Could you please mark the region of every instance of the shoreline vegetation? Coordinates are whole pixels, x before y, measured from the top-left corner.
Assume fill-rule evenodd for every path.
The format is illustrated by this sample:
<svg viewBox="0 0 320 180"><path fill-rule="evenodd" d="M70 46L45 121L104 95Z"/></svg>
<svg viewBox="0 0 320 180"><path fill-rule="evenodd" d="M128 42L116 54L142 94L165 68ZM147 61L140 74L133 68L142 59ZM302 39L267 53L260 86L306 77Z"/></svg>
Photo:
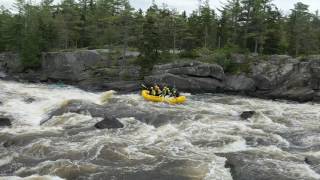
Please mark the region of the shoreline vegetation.
<svg viewBox="0 0 320 180"><path fill-rule="evenodd" d="M73 51L77 49L114 49L122 55L123 64L125 65L126 59L125 53L131 49L141 53L136 59L136 62L145 69L150 70L155 64L168 62L179 59L207 58L207 61L214 61L223 66L228 66L228 56L233 53L255 54L259 55L286 54L296 57L314 54L320 54L320 19L319 12L310 12L308 5L298 2L288 15L284 15L270 0L228 0L221 9L211 9L208 0L202 2L198 9L189 14L170 9L166 5L160 6L153 4L144 12L140 9L134 10L128 0L64 0L54 5L52 0L42 0L40 4L31 4L24 0L16 0L14 13L4 7L0 7L0 52L11 52L18 53L25 70L38 68L41 64L41 53L56 51Z"/></svg>

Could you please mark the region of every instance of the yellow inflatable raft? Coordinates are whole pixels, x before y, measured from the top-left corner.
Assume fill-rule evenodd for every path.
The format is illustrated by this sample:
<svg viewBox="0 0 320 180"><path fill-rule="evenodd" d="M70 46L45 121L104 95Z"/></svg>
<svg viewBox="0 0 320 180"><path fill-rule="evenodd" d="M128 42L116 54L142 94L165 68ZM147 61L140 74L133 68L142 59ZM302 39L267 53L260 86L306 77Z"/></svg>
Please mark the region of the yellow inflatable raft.
<svg viewBox="0 0 320 180"><path fill-rule="evenodd" d="M172 97L166 97L154 96L150 95L150 92L146 90L143 90L141 94L144 98L146 100L154 102L163 102L171 104L180 104L185 102L186 101L186 97L184 96L180 96L176 98Z"/></svg>

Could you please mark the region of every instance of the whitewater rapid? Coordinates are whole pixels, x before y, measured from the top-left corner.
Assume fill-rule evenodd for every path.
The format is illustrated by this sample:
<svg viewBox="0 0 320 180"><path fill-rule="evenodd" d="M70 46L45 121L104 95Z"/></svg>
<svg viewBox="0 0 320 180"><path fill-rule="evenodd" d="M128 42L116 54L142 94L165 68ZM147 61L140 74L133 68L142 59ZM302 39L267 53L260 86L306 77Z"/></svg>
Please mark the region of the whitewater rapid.
<svg viewBox="0 0 320 180"><path fill-rule="evenodd" d="M276 172L280 169L290 179L320 179L320 175L317 168L304 162L304 158L311 155L316 158L320 158L320 138L319 134L320 122L320 105L309 103L301 104L290 102L271 101L234 96L229 96L217 94L187 95L188 100L186 104L178 105L157 104L144 101L140 94L114 95L108 105L113 108L113 116L119 116L119 120L124 124L124 129L96 130L93 125L103 119L92 116L88 113L67 113L52 117L45 125L40 125L41 121L48 117L49 112L64 105L66 101L75 99L102 105L104 92L98 93L87 92L71 86L17 83L0 80L0 115L12 118L12 127L0 128L0 179L31 179L35 178L50 179L123 179L128 180L161 179L230 180L235 178L226 163L230 155L245 157L249 154L251 158L257 158L253 162L263 166L272 165L266 172ZM241 120L240 115L243 111L257 111L254 116L247 120ZM141 114L146 114L150 123L146 123L140 118ZM245 163L250 158L238 162ZM246 167L254 171L256 167Z"/></svg>

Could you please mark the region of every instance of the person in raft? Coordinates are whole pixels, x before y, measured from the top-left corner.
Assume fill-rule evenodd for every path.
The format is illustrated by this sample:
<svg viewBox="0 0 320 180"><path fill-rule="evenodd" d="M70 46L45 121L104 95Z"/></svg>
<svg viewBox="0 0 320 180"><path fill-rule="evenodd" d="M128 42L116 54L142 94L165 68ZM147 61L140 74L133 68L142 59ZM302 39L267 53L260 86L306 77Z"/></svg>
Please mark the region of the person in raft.
<svg viewBox="0 0 320 180"><path fill-rule="evenodd" d="M173 88L171 89L166 86L165 85L161 91L160 87L156 84L153 85L155 86L148 88L144 85L143 84L141 85L143 89L147 90L151 93L149 94L155 96L160 96L167 97L165 96L174 97L179 97L180 95L180 94L176 88Z"/></svg>

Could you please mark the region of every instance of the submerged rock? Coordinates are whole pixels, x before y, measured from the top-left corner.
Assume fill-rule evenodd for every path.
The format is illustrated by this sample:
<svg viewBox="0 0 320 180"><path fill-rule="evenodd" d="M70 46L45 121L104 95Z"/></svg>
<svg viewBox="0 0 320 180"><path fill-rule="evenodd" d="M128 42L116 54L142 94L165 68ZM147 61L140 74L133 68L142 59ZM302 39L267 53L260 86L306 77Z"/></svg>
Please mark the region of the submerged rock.
<svg viewBox="0 0 320 180"><path fill-rule="evenodd" d="M36 102L36 99L31 97L24 99L24 103L25 102L29 104L34 102L35 100Z"/></svg>
<svg viewBox="0 0 320 180"><path fill-rule="evenodd" d="M241 119L245 120L250 118L254 116L256 113L255 111L246 111L244 112L240 115Z"/></svg>
<svg viewBox="0 0 320 180"><path fill-rule="evenodd" d="M306 163L311 166L312 169L318 173L320 173L320 168L319 166L320 162L320 158L318 154L318 156L316 155L310 155L306 157L305 160Z"/></svg>
<svg viewBox="0 0 320 180"><path fill-rule="evenodd" d="M59 116L64 114L65 113L72 113L85 114L85 115L89 114L93 117L105 117L105 110L101 105L95 104L94 103L81 100L69 100L67 101L66 101L59 107L55 109L50 112L48 112L48 114L47 118L43 119L40 124L42 124L41 125L45 123L49 120L54 116Z"/></svg>
<svg viewBox="0 0 320 180"><path fill-rule="evenodd" d="M124 126L120 121L115 118L103 118L105 119L95 124L95 127L98 129L114 129L123 128Z"/></svg>
<svg viewBox="0 0 320 180"><path fill-rule="evenodd" d="M294 180L298 179L305 180L314 180L319 179L320 176L315 172L310 169L304 162L303 157L295 156L280 150L271 150L261 148L261 149L250 150L241 152L227 153L219 154L217 155L222 156L227 159L225 167L230 168L230 171L234 180Z"/></svg>
<svg viewBox="0 0 320 180"><path fill-rule="evenodd" d="M7 126L11 126L12 124L10 119L6 117L1 117L0 115L0 127Z"/></svg>

